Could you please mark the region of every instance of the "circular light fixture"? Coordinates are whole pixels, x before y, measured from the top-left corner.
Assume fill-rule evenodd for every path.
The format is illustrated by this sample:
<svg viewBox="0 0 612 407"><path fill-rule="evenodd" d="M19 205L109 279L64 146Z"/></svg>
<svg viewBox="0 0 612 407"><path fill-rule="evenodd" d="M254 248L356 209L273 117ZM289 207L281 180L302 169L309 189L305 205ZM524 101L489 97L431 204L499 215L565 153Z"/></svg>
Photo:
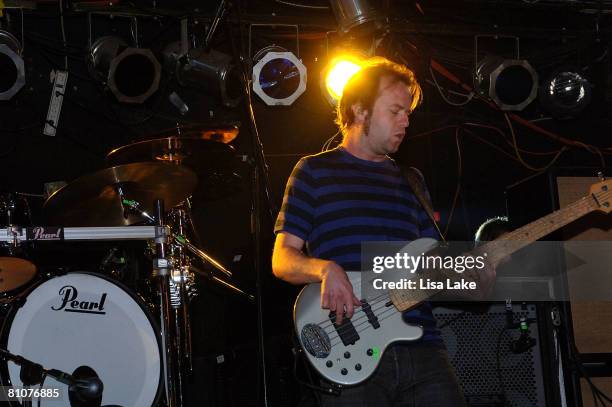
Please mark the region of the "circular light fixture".
<svg viewBox="0 0 612 407"><path fill-rule="evenodd" d="M196 88L217 98L227 107L236 107L241 99L243 91L242 83L243 83L240 67L234 63L231 56L213 49L207 50L200 48L190 48L186 54L182 54L181 42L174 42L167 45L162 53L168 69L175 72L178 82L182 86Z"/></svg>
<svg viewBox="0 0 612 407"><path fill-rule="evenodd" d="M160 81L161 65L150 49L128 47L126 42L120 38L112 36L100 37L93 43L89 51L88 59L90 74L97 80L107 85L119 102L130 103L142 103L158 90Z"/></svg>
<svg viewBox="0 0 612 407"><path fill-rule="evenodd" d="M253 91L268 105L282 105L287 106L292 104L306 89L307 75L306 67L302 63L292 52L286 51L268 51L261 57L253 68L252 76L253 78ZM253 60L257 60L257 56L262 54L261 50Z"/></svg>
<svg viewBox="0 0 612 407"><path fill-rule="evenodd" d="M591 102L592 94L592 87L590 83L578 69L567 67L558 69L549 76L542 84L540 90L540 100L544 108L550 112L555 118L562 119L574 117L584 110L587 105Z"/></svg>
<svg viewBox="0 0 612 407"><path fill-rule="evenodd" d="M526 60L513 60L492 56L484 59L479 65L475 74L475 80L476 86L480 94L487 96L498 105L500 109L509 111L511 110L518 111L522 110L528 105L537 97L538 83L538 77L537 73Z"/></svg>
<svg viewBox="0 0 612 407"><path fill-rule="evenodd" d="M335 106L341 98L344 87L350 78L358 72L362 67L362 61L358 58L351 56L344 55L333 59L323 71L321 75L321 88L324 95L328 101L332 106Z"/></svg>
<svg viewBox="0 0 612 407"><path fill-rule="evenodd" d="M21 56L22 47L16 37L9 32L4 30L0 30L0 100L10 100L25 84L25 69L24 62Z"/></svg>

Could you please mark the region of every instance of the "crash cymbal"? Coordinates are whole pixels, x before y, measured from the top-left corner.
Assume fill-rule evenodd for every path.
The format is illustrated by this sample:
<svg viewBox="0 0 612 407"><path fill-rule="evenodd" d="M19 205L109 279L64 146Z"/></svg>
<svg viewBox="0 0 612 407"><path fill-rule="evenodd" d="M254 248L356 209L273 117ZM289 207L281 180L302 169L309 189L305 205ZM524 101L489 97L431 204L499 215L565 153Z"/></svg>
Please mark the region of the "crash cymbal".
<svg viewBox="0 0 612 407"><path fill-rule="evenodd" d="M140 162L112 167L81 177L52 194L46 201L43 208L46 221L50 225L73 226L116 226L129 225L145 221L144 217L134 211L126 211L124 217L124 209L119 193L120 189L126 199L138 202L141 209L154 217L154 203L156 199L163 199L165 208L170 208L187 198L197 186L197 177L194 172L183 166L160 162Z"/></svg>
<svg viewBox="0 0 612 407"><path fill-rule="evenodd" d="M109 153L106 158L108 165L120 165L135 162L155 161L164 162L170 162L186 166L195 171L199 176L223 168L227 168L231 163L234 156L234 149L229 145L214 141L204 139L199 136L195 137L173 137L168 137L141 141L117 148Z"/></svg>
<svg viewBox="0 0 612 407"><path fill-rule="evenodd" d="M148 139L155 139L171 137L176 137L197 138L205 140L214 141L226 144L231 142L239 135L239 127L235 125L182 125L181 126L163 130L156 134L145 138Z"/></svg>
<svg viewBox="0 0 612 407"><path fill-rule="evenodd" d="M239 131L238 127L234 126L230 126L225 128L208 129L198 130L187 130L176 136L185 137L198 137L207 140L214 141L226 144L234 140L238 135Z"/></svg>

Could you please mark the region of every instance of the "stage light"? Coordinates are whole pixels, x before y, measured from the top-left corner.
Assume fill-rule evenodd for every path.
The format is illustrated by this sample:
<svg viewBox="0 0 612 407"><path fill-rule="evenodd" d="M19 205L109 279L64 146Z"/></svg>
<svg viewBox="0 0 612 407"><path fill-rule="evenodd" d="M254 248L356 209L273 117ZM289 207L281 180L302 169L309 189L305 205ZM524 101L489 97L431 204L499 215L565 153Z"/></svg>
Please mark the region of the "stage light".
<svg viewBox="0 0 612 407"><path fill-rule="evenodd" d="M586 106L590 103L592 96L592 87L590 83L578 69L574 69L570 67L566 67L555 70L543 83L540 89L540 100L544 108L550 112L556 118L562 119L574 117L584 110Z"/></svg>
<svg viewBox="0 0 612 407"><path fill-rule="evenodd" d="M256 62L252 70L253 90L267 105L290 105L306 90L307 76L307 72L306 68L300 60L291 52L287 51L280 47L276 46L270 46L261 50L254 56L253 61Z"/></svg>
<svg viewBox="0 0 612 407"><path fill-rule="evenodd" d="M336 105L341 98L343 89L350 78L362 68L362 61L354 57L342 56L333 59L329 65L323 71L321 75L321 86L323 94L332 106Z"/></svg>
<svg viewBox="0 0 612 407"><path fill-rule="evenodd" d="M160 81L161 65L150 49L130 47L120 38L112 36L100 38L93 43L88 54L89 71L94 78L106 85L120 102L129 103L142 103L158 90Z"/></svg>
<svg viewBox="0 0 612 407"><path fill-rule="evenodd" d="M381 19L375 8L372 7L367 0L331 0L330 3L338 24L338 30L340 34L346 34L350 32L354 36L370 34L373 31L379 28L379 24Z"/></svg>
<svg viewBox="0 0 612 407"><path fill-rule="evenodd" d="M522 110L528 105L537 97L538 83L538 74L531 66L528 61L517 59L505 59L495 56L491 56L484 59L478 66L475 73L475 84L477 89L480 94L491 99L503 110L509 111L511 110L518 111Z"/></svg>
<svg viewBox="0 0 612 407"><path fill-rule="evenodd" d="M0 100L10 100L25 84L25 69L24 62L21 56L22 51L22 47L18 39L9 32L5 30L0 30Z"/></svg>
<svg viewBox="0 0 612 407"><path fill-rule="evenodd" d="M241 75L238 66L233 63L231 56L213 49L206 51L200 48L189 49L186 55L181 55L181 42L176 42L168 45L163 52L166 66L175 71L178 82L183 86L190 86L198 88L219 98L222 104L228 107L234 107L238 105L243 92Z"/></svg>

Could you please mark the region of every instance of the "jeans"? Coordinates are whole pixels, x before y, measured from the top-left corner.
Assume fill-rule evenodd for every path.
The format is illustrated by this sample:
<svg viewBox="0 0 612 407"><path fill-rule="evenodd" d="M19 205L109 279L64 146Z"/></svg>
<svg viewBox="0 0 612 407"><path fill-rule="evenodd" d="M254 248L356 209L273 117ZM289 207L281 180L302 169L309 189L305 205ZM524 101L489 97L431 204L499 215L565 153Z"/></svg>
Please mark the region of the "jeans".
<svg viewBox="0 0 612 407"><path fill-rule="evenodd" d="M343 389L341 396L319 395L321 407L455 407L463 407L467 406L453 368L449 360L445 346L441 344L417 343L393 345L385 351L378 369L367 381L355 387Z"/></svg>

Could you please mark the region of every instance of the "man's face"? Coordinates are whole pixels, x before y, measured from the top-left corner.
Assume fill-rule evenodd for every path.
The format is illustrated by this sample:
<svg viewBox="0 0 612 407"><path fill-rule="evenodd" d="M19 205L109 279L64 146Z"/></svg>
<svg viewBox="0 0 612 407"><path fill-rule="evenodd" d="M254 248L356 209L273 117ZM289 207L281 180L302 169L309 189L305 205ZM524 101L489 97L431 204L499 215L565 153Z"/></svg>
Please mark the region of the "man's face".
<svg viewBox="0 0 612 407"><path fill-rule="evenodd" d="M405 135L405 130L409 124L410 107L412 102L412 98L407 85L400 81L397 81L392 83L388 77L383 77L380 82L378 96L372 108L372 111L367 113L363 126L362 145L371 153L379 156L393 153L397 151Z"/></svg>

